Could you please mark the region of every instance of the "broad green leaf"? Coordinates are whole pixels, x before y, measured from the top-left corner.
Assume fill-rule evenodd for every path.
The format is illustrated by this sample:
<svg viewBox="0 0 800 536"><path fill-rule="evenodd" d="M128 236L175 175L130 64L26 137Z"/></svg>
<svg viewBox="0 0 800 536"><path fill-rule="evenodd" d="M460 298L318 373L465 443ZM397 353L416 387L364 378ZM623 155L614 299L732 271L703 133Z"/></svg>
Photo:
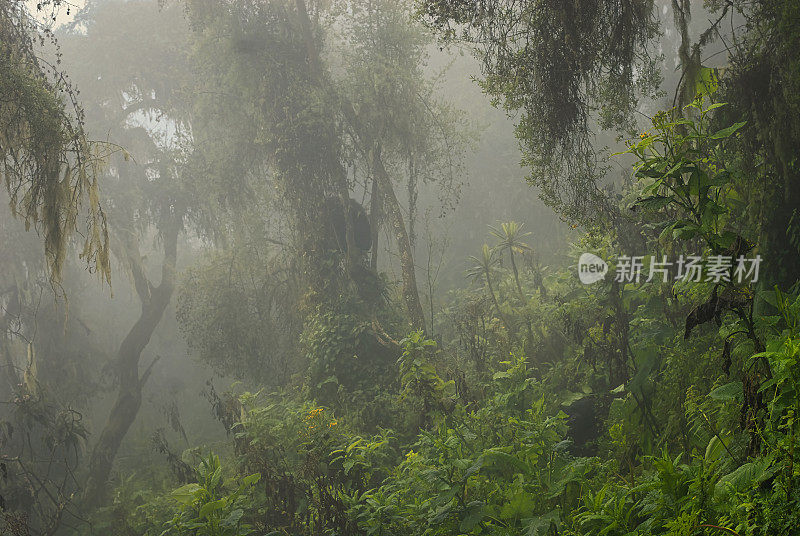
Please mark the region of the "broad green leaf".
<svg viewBox="0 0 800 536"><path fill-rule="evenodd" d="M718 108L723 107L727 105L727 103L714 103L703 111L704 115Z"/></svg>
<svg viewBox="0 0 800 536"><path fill-rule="evenodd" d="M484 504L479 501L471 503L467 506L466 514L459 526L460 531L465 532L470 532L482 519L484 515Z"/></svg>
<svg viewBox="0 0 800 536"><path fill-rule="evenodd" d="M222 526L228 528L234 528L238 524L244 513L243 509L236 509L231 511L222 522Z"/></svg>
<svg viewBox="0 0 800 536"><path fill-rule="evenodd" d="M542 516L528 519L527 520L525 536L545 536L550 533L550 529L555 524L557 528L560 521L560 513L556 510L552 510Z"/></svg>
<svg viewBox="0 0 800 536"><path fill-rule="evenodd" d="M726 448L730 442L730 437L722 437L722 439L715 434L708 443L705 453L705 458L706 462L713 462L719 459L721 455L725 452Z"/></svg>
<svg viewBox="0 0 800 536"><path fill-rule="evenodd" d="M198 515L202 518L207 518L212 513L225 507L227 500L225 499L220 499L204 504L200 509Z"/></svg>
<svg viewBox="0 0 800 536"><path fill-rule="evenodd" d="M680 239L685 240L691 239L696 235L699 230L698 225L691 223L685 223L681 225L680 222L673 229L673 236Z"/></svg>
<svg viewBox="0 0 800 536"><path fill-rule="evenodd" d="M769 457L762 457L753 462L745 463L730 473L721 477L716 486L715 493L720 494L725 494L729 491L739 492L743 492L764 481L774 474L775 470L771 466L773 460Z"/></svg>
<svg viewBox="0 0 800 536"><path fill-rule="evenodd" d="M714 400L727 401L737 399L741 399L743 395L743 386L742 382L735 381L718 387L711 391L708 396Z"/></svg>
<svg viewBox="0 0 800 536"><path fill-rule="evenodd" d="M183 486L175 490L171 493L172 497L180 503L186 505L190 504L195 499L196 493L202 488L196 483L191 483Z"/></svg>
<svg viewBox="0 0 800 536"><path fill-rule="evenodd" d="M210 480L209 491L215 490L217 487L220 481L222 473L222 466L217 466L211 476Z"/></svg>
<svg viewBox="0 0 800 536"><path fill-rule="evenodd" d="M708 67L701 67L697 75L697 79L695 89L695 93L706 95L711 95L717 91L719 84L719 80L716 68Z"/></svg>
<svg viewBox="0 0 800 536"><path fill-rule="evenodd" d="M722 139L726 138L730 136L746 124L746 122L738 122L726 128L720 130L710 136L710 139Z"/></svg>
<svg viewBox="0 0 800 536"><path fill-rule="evenodd" d="M246 486L249 486L256 483L260 480L262 474L258 473L254 473L243 478L242 480L242 484Z"/></svg>
<svg viewBox="0 0 800 536"><path fill-rule="evenodd" d="M499 470L503 472L516 473L526 473L530 470L526 464L511 454L494 449L491 449L484 452L483 456L485 467Z"/></svg>
<svg viewBox="0 0 800 536"><path fill-rule="evenodd" d="M635 206L641 206L649 210L657 210L662 208L668 205L672 202L672 198L665 196L655 195L653 196L647 197L639 200L634 203Z"/></svg>

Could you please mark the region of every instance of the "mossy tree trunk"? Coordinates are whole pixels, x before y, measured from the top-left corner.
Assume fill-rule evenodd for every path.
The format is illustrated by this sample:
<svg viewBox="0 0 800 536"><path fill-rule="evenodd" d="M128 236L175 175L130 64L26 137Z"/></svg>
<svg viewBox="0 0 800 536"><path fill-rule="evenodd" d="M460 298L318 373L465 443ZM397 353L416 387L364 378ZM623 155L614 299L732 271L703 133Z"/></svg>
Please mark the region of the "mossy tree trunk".
<svg viewBox="0 0 800 536"><path fill-rule="evenodd" d="M412 327L416 329L425 330L425 321L417 284L412 249L399 202L393 188L391 178L386 170L380 155L380 144L371 138L351 103L345 99L342 105L342 111L346 121L353 131L361 150L365 152L380 193L383 197L384 207L391 220L400 257L403 286L403 297ZM320 85L325 83L319 53L316 46L306 5L304 0L295 0L312 77ZM352 226L348 220L348 235L351 236Z"/></svg>
<svg viewBox="0 0 800 536"><path fill-rule="evenodd" d="M378 183L378 187L384 199L385 209L390 217L399 252L403 286L403 296L411 324L414 329L425 330L425 322L423 310L419 296L412 249L399 202L394 191L390 177L382 161L380 153L379 145L369 153L370 165Z"/></svg>

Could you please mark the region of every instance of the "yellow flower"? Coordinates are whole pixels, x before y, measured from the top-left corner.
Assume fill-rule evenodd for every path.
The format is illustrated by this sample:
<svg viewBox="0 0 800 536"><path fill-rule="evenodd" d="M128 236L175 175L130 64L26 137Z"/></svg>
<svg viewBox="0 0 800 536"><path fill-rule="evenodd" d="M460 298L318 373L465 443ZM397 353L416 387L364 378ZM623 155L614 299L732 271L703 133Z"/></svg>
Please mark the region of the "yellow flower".
<svg viewBox="0 0 800 536"><path fill-rule="evenodd" d="M323 408L316 408L309 410L309 411L307 415L304 419L307 421L317 417L318 416L324 411Z"/></svg>

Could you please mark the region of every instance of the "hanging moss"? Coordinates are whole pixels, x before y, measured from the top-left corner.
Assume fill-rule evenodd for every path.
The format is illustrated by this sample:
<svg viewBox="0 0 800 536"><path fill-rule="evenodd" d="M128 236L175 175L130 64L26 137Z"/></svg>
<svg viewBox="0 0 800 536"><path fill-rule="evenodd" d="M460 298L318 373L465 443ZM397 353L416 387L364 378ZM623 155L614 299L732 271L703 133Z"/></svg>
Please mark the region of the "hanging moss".
<svg viewBox="0 0 800 536"><path fill-rule="evenodd" d="M96 176L101 160L95 149L86 139L82 127L82 112L76 101L76 93L56 67L44 64L37 58L35 37L42 46L48 41L55 46L55 40L49 32L38 34L23 7L18 2L0 0L0 136L0 175L9 193L12 213L23 219L27 228L33 227L43 235L46 256L52 284L59 283L70 235L79 228L78 215L85 212L85 239L81 256L89 262L91 268L109 278L110 267L105 216L100 206Z"/></svg>

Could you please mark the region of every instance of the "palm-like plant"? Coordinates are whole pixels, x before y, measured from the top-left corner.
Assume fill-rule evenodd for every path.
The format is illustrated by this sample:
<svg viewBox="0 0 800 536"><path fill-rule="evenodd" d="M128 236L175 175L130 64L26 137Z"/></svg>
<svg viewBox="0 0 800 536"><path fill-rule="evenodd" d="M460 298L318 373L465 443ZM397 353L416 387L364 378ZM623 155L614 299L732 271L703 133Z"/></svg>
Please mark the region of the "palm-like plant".
<svg viewBox="0 0 800 536"><path fill-rule="evenodd" d="M518 268L516 264L515 253L522 254L532 249L529 245L523 241L524 238L531 235L531 233L522 231L524 225L511 220L510 222L501 223L500 228L490 227L490 233L500 240L495 247L496 250L508 250L512 269L518 291L524 301L524 295L520 284Z"/></svg>
<svg viewBox="0 0 800 536"><path fill-rule="evenodd" d="M493 268L498 261L494 254L494 250L489 247L488 244L483 244L481 257L471 256L470 258L475 264L467 270L467 276L475 280L485 279L488 286L494 302L497 302L493 287L491 276Z"/></svg>
<svg viewBox="0 0 800 536"><path fill-rule="evenodd" d="M495 255L495 249L489 247L487 243L482 246L482 252L481 257L471 256L471 260L474 261L474 265L467 271L467 276L476 281L484 279L493 304L497 311L506 328L513 337L514 331L511 324L504 314L499 303L492 279L492 274L494 266L499 260Z"/></svg>

